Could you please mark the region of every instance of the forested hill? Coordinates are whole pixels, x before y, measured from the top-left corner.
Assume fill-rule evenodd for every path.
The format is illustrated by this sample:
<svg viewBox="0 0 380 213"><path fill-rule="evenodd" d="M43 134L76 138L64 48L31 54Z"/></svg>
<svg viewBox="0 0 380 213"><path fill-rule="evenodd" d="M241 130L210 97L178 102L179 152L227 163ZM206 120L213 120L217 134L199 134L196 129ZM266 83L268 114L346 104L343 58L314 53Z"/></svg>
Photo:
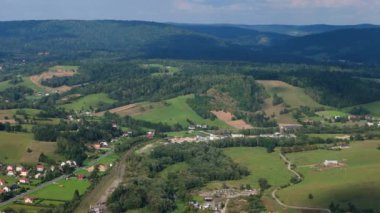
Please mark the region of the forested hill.
<svg viewBox="0 0 380 213"><path fill-rule="evenodd" d="M280 45L278 45L271 51L276 51L280 53L286 53L294 55L303 55L316 60L331 61L346 61L366 63L374 63L379 64L380 60L380 28L371 28L367 29L346 29L317 34L291 39Z"/></svg>
<svg viewBox="0 0 380 213"><path fill-rule="evenodd" d="M40 52L49 52L49 57L55 57L75 59L78 57L90 57L96 55L105 56L114 55L132 58L136 57L143 58L161 58L206 59L249 59L249 50L243 47L229 44L224 41L211 36L196 33L165 24L148 22L126 21L23 21L19 22L0 22L0 53L13 55L36 55Z"/></svg>
<svg viewBox="0 0 380 213"><path fill-rule="evenodd" d="M15 22L0 22L0 63L3 58L53 60L76 60L85 58L104 57L112 57L132 59L139 58L186 59L255 61L266 62L306 62L313 61L334 62L343 61L380 64L380 29L375 26L367 25L350 29L339 30L300 37L294 37L273 33L260 32L237 25L193 25L169 24L135 21L17 21Z"/></svg>
<svg viewBox="0 0 380 213"><path fill-rule="evenodd" d="M187 25L174 25L181 28L195 32L211 35L221 39L223 39L235 44L253 46L268 46L277 44L278 42L286 40L291 38L291 36L276 33L266 32L262 32L255 30L247 28L237 26L225 25L201 25L189 24Z"/></svg>

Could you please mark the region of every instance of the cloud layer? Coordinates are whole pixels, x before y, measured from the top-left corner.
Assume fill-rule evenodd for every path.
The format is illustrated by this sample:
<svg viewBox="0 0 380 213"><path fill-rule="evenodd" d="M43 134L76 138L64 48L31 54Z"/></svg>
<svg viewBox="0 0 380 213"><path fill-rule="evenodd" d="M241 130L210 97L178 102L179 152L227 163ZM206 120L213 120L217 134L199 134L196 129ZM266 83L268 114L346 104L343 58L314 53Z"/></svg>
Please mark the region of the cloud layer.
<svg viewBox="0 0 380 213"><path fill-rule="evenodd" d="M110 19L133 20L144 20L166 22L207 23L229 23L252 24L309 24L320 23L333 24L380 23L380 15L377 14L380 9L379 0L64 0L0 0L0 20L50 19Z"/></svg>

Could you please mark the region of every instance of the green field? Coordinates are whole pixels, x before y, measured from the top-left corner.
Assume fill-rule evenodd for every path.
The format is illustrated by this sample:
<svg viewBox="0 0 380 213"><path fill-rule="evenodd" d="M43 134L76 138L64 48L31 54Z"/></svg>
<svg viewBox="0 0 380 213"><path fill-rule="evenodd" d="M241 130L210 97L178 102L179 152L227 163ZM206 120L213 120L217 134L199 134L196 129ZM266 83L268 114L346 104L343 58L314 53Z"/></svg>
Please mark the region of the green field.
<svg viewBox="0 0 380 213"><path fill-rule="evenodd" d="M324 117L329 118L337 116L344 117L344 116L348 116L348 113L340 111L337 111L331 110L329 111L323 111L315 113L318 114L318 115Z"/></svg>
<svg viewBox="0 0 380 213"><path fill-rule="evenodd" d="M121 158L120 157L118 154L113 153L111 154L110 154L103 158L98 161L97 164L103 164L108 165L117 161Z"/></svg>
<svg viewBox="0 0 380 213"><path fill-rule="evenodd" d="M104 93L99 93L97 94L93 94L82 97L69 104L66 104L62 106L67 110L77 110L75 111L84 110L89 110L91 107L95 109L96 108L103 104L109 105L114 103L117 101L112 99L106 94Z"/></svg>
<svg viewBox="0 0 380 213"><path fill-rule="evenodd" d="M33 139L33 134L23 133L12 133L0 132L0 161L3 163L37 163L39 155L43 152L50 157L57 159L61 157L57 155L55 153L56 143L38 142ZM28 154L27 150L29 148L33 151Z"/></svg>
<svg viewBox="0 0 380 213"><path fill-rule="evenodd" d="M369 104L357 105L360 106L361 106L369 111L373 116L377 116L380 117L380 101L376 101L378 102L367 103ZM348 107L350 108L345 108L344 110L348 112L352 107Z"/></svg>
<svg viewBox="0 0 380 213"><path fill-rule="evenodd" d="M144 64L143 67L150 68L156 68L160 71L159 72L153 73L152 76L172 75L176 73L180 72L180 68L171 66L165 66L161 64Z"/></svg>
<svg viewBox="0 0 380 213"><path fill-rule="evenodd" d="M239 188L241 184L249 184L253 187L258 188L258 180L265 177L272 186L280 186L289 183L291 177L291 173L287 169L280 157L278 152L271 153L267 153L265 149L263 148L237 147L239 148L230 148L224 149L224 153L240 165L247 167L251 174L248 176L240 180L228 181L224 182L229 186ZM221 188L223 182L216 181L208 184L206 188L210 189Z"/></svg>
<svg viewBox="0 0 380 213"><path fill-rule="evenodd" d="M297 165L297 170L304 175L304 181L294 186L281 190L278 194L281 200L288 204L315 207L327 207L332 201L344 205L350 201L361 208L372 208L378 211L380 210L380 204L378 201L380 198L379 189L380 191L380 179L378 178L380 174L380 151L376 149L380 143L380 141L367 141L365 142L356 142L352 144L350 149L339 151L331 151L321 150L306 152L294 153L287 155L289 159ZM338 168L331 168L315 167L320 164L325 160L337 160L345 165ZM313 194L314 199L309 199L308 195Z"/></svg>
<svg viewBox="0 0 380 213"><path fill-rule="evenodd" d="M306 134L310 137L312 137L324 139L335 139L336 137L345 136L345 134Z"/></svg>
<svg viewBox="0 0 380 213"><path fill-rule="evenodd" d="M72 200L75 190L78 190L80 194L86 193L85 192L90 185L90 182L86 180L77 180L76 178L72 178L68 180L62 180L54 184L51 184L40 190L36 192L31 194L30 196L37 198L46 199L59 200L68 201Z"/></svg>
<svg viewBox="0 0 380 213"><path fill-rule="evenodd" d="M189 168L189 165L187 163L183 162L179 163L177 163L166 168L162 171L159 174L160 177L167 177L169 173L178 173L176 172L187 170L185 169Z"/></svg>
<svg viewBox="0 0 380 213"><path fill-rule="evenodd" d="M67 70L70 70L77 71L79 67L79 66L63 65L58 65L56 66L50 67L49 70L50 71Z"/></svg>
<svg viewBox="0 0 380 213"><path fill-rule="evenodd" d="M261 83L270 94L276 94L284 99L285 103L291 106L292 107L307 106L313 108L319 107L323 106L312 99L312 98L305 93L304 89L297 87L295 87L291 85L281 81L272 81L262 80L264 81L259 81L257 82Z"/></svg>
<svg viewBox="0 0 380 213"><path fill-rule="evenodd" d="M27 77L23 77L23 82L16 84L11 84L9 80L7 81L0 82L0 92L12 87L19 86L24 86L31 89L36 92L40 92L43 93L44 91L44 89L36 85Z"/></svg>
<svg viewBox="0 0 380 213"><path fill-rule="evenodd" d="M23 111L30 117L36 116L40 111L41 110L31 109L11 109L7 110L0 110L0 119L5 119L7 117L9 119L13 119L13 117L16 113L16 112L20 110L21 111Z"/></svg>
<svg viewBox="0 0 380 213"><path fill-rule="evenodd" d="M232 128L222 121L217 119L213 121L204 119L201 117L194 111L191 108L186 102L186 100L193 97L193 95L188 95L186 96L181 96L165 101L169 104L151 110L144 113L136 116L137 120L138 119L144 120L156 123L160 122L165 123L172 125L178 123L185 127L189 125L187 118L194 122L198 124L206 124L210 126L215 126L226 129Z"/></svg>

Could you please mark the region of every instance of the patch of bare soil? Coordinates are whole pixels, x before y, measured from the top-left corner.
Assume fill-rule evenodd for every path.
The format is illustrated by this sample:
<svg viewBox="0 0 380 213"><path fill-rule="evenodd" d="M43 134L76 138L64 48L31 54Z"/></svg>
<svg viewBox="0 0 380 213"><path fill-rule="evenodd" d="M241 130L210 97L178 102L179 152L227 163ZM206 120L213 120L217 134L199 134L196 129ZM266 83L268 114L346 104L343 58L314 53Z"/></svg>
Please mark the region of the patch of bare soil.
<svg viewBox="0 0 380 213"><path fill-rule="evenodd" d="M213 114L219 119L223 121L229 125L235 128L240 129L249 129L254 128L249 124L247 123L243 120L234 120L234 116L233 114L229 112L219 111L212 111Z"/></svg>
<svg viewBox="0 0 380 213"><path fill-rule="evenodd" d="M44 72L38 75L31 76L30 79L34 84L45 89L47 91L45 92L51 93L53 92L62 93L66 92L72 89L72 87L66 85L59 87L54 88L45 86L44 86L40 83L44 80L50 79L54 77L68 77L72 76L76 74L76 72L72 70L58 70L54 71L50 71Z"/></svg>

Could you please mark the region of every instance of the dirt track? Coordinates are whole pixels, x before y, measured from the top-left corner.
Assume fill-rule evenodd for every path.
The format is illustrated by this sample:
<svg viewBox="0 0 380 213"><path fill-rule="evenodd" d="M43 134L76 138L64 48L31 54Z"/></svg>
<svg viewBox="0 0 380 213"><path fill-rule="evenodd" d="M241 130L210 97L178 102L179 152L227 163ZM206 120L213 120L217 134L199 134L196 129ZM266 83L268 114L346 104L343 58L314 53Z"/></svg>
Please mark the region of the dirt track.
<svg viewBox="0 0 380 213"><path fill-rule="evenodd" d="M48 92L50 93L53 92L63 93L68 91L72 89L72 87L64 85L64 86L53 88L44 86L40 83L44 80L50 79L54 77L68 77L72 76L76 74L77 73L71 70L58 70L56 71L50 71L44 72L38 75L30 76L30 80L36 85L39 87L43 88Z"/></svg>
<svg viewBox="0 0 380 213"><path fill-rule="evenodd" d="M249 124L247 123L243 120L233 120L234 116L229 112L219 111L212 111L213 114L217 116L217 118L223 121L228 124L228 125L238 129L249 129L254 128Z"/></svg>

